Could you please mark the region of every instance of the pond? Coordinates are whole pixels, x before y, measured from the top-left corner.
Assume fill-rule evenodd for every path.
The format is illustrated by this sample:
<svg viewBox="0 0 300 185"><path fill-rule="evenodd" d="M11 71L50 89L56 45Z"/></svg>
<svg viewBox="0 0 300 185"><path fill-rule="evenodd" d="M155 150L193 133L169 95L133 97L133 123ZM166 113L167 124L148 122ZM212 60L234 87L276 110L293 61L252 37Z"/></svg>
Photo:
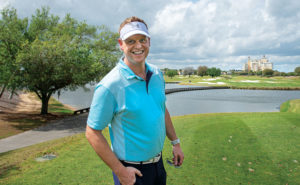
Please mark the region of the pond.
<svg viewBox="0 0 300 185"><path fill-rule="evenodd" d="M208 90L186 91L167 95L167 102L166 104L172 116L179 115L206 113L231 112L278 112L282 103L290 99L300 99L300 91L286 91L264 90L249 90L218 89L214 90Z"/></svg>
<svg viewBox="0 0 300 185"><path fill-rule="evenodd" d="M170 112L171 116L191 114L207 113L228 112L278 112L281 104L282 103L290 99L300 99L300 91L265 90L249 90L218 89L214 90L207 90L187 91L168 94L166 104ZM89 91L85 91L82 87L74 91L65 91L61 93L59 99L62 103L71 105L75 108L80 109L89 107L92 99L94 86L87 85ZM175 84L166 84L166 89L174 88L189 87ZM53 96L58 99L57 93Z"/></svg>

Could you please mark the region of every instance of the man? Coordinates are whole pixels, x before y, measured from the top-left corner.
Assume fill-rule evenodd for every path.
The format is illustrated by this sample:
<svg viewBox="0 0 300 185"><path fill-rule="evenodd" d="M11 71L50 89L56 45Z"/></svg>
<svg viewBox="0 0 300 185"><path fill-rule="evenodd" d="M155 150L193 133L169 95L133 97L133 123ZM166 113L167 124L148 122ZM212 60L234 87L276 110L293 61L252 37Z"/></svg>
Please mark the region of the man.
<svg viewBox="0 0 300 185"><path fill-rule="evenodd" d="M121 49L125 55L120 60L117 66L106 75L96 87L87 123L86 136L91 145L102 160L112 169L115 184L130 185L136 184L151 185L166 185L166 173L163 164L161 153L166 135L170 139L173 146L173 162L175 166L180 166L183 162L184 156L180 146L179 140L176 135L169 113L165 105L164 80L161 71L156 67L147 63L145 58L148 56L150 45L150 37L146 23L143 20L136 17L129 17L121 24L119 29L120 37L118 41ZM109 127L111 142L111 148L108 144L101 131L107 126Z"/></svg>

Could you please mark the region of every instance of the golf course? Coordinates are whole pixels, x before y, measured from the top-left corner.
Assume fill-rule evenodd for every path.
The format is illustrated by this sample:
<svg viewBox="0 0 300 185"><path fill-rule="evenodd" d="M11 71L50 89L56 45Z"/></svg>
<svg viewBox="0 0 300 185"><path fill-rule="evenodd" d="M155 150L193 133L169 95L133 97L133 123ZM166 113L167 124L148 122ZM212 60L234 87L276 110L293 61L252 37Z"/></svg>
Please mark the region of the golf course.
<svg viewBox="0 0 300 185"><path fill-rule="evenodd" d="M163 155L168 178L167 182L171 185L231 184L268 184L272 185L281 184L299 184L300 180L300 99L284 102L280 107L280 112L224 113L213 113L193 115L177 116L172 117L177 133L181 140L181 145L185 155L184 164L179 168L170 165L165 161L172 158L172 147L166 138ZM21 184L109 184L113 183L111 171L99 158L86 140L84 133L71 136L31 146L0 154L0 184L14 185ZM175 82L195 86L225 86L235 89L257 89L298 90L300 86L300 77L221 76L216 78L193 76L177 76L170 78L165 76L166 82ZM55 155L56 158L42 162L36 160L46 155ZM52 100L50 111L61 111L56 108L52 110L52 106L63 106ZM26 117L27 124L35 125L36 118L31 121ZM107 128L104 132L107 139L109 136Z"/></svg>
<svg viewBox="0 0 300 185"><path fill-rule="evenodd" d="M264 185L289 184L300 184L300 100L292 100L281 104L281 112L259 113L217 113L181 116L173 117L174 125L181 140L185 158L184 164L180 168L176 168L167 164L165 159L172 158L170 142L166 140L163 154L166 170L168 174L168 184L174 185L229 184L260 184ZM20 149L0 154L0 184L52 184L113 184L111 170L101 161L88 143L83 133L43 143ZM39 163L36 159L47 154L53 154L57 158ZM108 130L104 130L105 135L108 139Z"/></svg>

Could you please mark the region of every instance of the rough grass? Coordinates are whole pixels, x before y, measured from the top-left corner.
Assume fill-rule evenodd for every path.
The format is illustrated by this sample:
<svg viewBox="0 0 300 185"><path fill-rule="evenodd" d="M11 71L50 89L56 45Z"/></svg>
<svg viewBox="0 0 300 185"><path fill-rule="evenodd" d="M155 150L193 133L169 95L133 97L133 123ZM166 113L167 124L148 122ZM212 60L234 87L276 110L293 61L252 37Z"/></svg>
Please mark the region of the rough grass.
<svg viewBox="0 0 300 185"><path fill-rule="evenodd" d="M217 184L227 185L236 184L262 184L266 185L287 184L298 184L300 180L300 114L291 112L273 112L271 113L220 113L193 115L173 117L173 122L182 143L182 148L185 154L185 162L181 168L175 168L165 164L168 175L168 185ZM0 184L98 184L113 184L111 170L99 159L86 140L83 134L73 136L6 153L0 155L0 163L1 169ZM48 153L57 154L57 159L41 163L33 159ZM170 142L166 140L163 154L164 158L172 158ZM109 133L105 132L106 138Z"/></svg>

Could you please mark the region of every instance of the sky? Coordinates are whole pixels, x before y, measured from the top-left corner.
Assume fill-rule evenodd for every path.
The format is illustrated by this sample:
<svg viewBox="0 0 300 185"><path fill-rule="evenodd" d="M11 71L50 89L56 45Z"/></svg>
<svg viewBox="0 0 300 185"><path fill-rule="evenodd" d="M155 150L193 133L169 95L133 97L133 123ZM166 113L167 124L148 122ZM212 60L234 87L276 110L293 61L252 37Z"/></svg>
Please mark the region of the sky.
<svg viewBox="0 0 300 185"><path fill-rule="evenodd" d="M125 18L132 16L137 16L145 20L148 26L151 37L151 47L147 62L154 64L161 68L182 69L186 67L194 67L195 69L199 66L216 67L225 71L233 69L241 70L249 57L252 59L260 59L265 55L268 60L273 63L273 69L283 72L290 72L300 65L300 0L244 0L240 1L234 0L142 0L53 0L0 0L0 9L9 6L17 9L17 13L21 18L28 17L35 13L35 10L44 6L49 6L51 14L57 15L63 18L68 12L74 18L92 25L105 25L111 29L111 31L117 32L120 24Z"/></svg>

